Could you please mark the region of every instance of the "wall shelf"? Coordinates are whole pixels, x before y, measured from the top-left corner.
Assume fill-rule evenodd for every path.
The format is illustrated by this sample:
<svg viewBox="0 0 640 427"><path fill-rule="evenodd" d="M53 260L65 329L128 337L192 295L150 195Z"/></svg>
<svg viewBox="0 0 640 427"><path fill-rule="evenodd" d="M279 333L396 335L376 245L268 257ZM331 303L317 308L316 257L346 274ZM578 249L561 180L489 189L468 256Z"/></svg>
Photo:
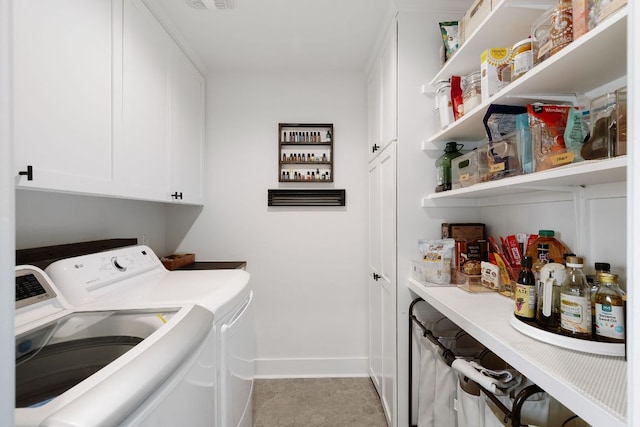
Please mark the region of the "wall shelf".
<svg viewBox="0 0 640 427"><path fill-rule="evenodd" d="M280 123L278 129L278 157L279 161L278 176L279 182L315 183L328 182L333 182L333 151L334 131L333 124L306 124Z"/></svg>

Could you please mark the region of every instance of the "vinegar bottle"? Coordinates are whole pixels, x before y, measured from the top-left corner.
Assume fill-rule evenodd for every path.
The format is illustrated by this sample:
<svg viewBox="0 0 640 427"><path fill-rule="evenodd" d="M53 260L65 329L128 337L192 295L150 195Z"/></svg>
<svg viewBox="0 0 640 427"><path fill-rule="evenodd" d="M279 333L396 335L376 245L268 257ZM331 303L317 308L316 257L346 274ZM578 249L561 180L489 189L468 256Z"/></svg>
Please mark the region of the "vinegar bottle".
<svg viewBox="0 0 640 427"><path fill-rule="evenodd" d="M624 293L619 287L617 281L618 275L609 273L599 273L597 279L600 285L595 297L595 319L596 323L595 328L597 341L602 341L620 343L624 343L625 339L625 321L623 307L623 297Z"/></svg>
<svg viewBox="0 0 640 427"><path fill-rule="evenodd" d="M514 313L517 318L524 321L531 321L535 320L536 312L536 281L533 273L531 269L532 265L532 257L525 256L522 260L522 269L519 274L516 284L515 293L515 309Z"/></svg>
<svg viewBox="0 0 640 427"><path fill-rule="evenodd" d="M579 257L569 256L566 260L567 275L566 279L561 288L560 295L560 314L561 332L568 335L580 338L589 338L592 336L591 317L590 289L587 283L585 275L582 271L583 263L583 259Z"/></svg>

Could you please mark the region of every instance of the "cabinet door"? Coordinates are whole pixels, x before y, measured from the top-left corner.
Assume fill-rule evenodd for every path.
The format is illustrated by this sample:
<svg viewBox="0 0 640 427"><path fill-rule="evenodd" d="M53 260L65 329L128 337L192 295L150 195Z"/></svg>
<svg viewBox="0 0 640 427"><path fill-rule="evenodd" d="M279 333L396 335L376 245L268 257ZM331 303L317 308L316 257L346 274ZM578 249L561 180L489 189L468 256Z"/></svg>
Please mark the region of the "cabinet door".
<svg viewBox="0 0 640 427"><path fill-rule="evenodd" d="M380 54L381 92L381 138L383 147L392 141L397 139L397 21L393 19L387 32Z"/></svg>
<svg viewBox="0 0 640 427"><path fill-rule="evenodd" d="M381 234L380 225L380 170L378 161L376 159L369 163L369 234L368 251L369 277L368 281L369 289L369 374L379 394L382 395L381 383L382 377L382 288L379 282L380 266L380 238Z"/></svg>
<svg viewBox="0 0 640 427"><path fill-rule="evenodd" d="M382 403L389 420L395 420L395 415L396 357L396 237L396 143L392 142L379 154L380 182L380 227L381 231L380 238L380 275L379 282L382 288L382 343L383 349L382 358Z"/></svg>
<svg viewBox="0 0 640 427"><path fill-rule="evenodd" d="M369 165L369 265L370 355L370 375L379 392L386 416L391 426L395 418L396 372L396 200L396 143L392 141Z"/></svg>
<svg viewBox="0 0 640 427"><path fill-rule="evenodd" d="M381 105L381 82L379 62L375 62L369 74L367 90L368 124L368 134L367 149L369 161L379 154L379 148L382 144L381 139L380 119L382 114Z"/></svg>
<svg viewBox="0 0 640 427"><path fill-rule="evenodd" d="M14 48L13 88L14 92L14 128L15 142L14 161L16 172L32 164L34 173L33 182L21 175L17 185L22 187L94 193L112 193L112 76L113 72L112 53L112 2L99 0L31 0L13 2Z"/></svg>
<svg viewBox="0 0 640 427"><path fill-rule="evenodd" d="M170 85L170 148L170 192L180 194L181 198L173 197L178 201L197 203L202 203L203 197L204 122L204 80L202 76L178 47L174 46L172 54Z"/></svg>
<svg viewBox="0 0 640 427"><path fill-rule="evenodd" d="M118 143L114 151L114 169L115 177L129 196L143 199L158 200L169 200L169 75L171 56L171 41L163 28L140 0L125 0L124 7L123 38L122 105L122 138L118 138Z"/></svg>

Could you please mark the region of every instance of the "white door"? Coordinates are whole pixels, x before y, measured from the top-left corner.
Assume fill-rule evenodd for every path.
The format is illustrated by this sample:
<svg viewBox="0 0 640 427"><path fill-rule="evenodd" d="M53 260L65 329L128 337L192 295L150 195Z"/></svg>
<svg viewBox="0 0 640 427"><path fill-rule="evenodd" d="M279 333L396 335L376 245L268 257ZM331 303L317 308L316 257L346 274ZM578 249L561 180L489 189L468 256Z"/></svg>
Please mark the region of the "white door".
<svg viewBox="0 0 640 427"><path fill-rule="evenodd" d="M16 172L26 170L29 164L33 170L33 180L28 180L27 176L20 176L17 187L22 187L96 193L108 193L112 191L112 80L115 60L112 53L113 14L111 1L95 0L30 0L13 2L14 53L14 103L13 107L15 140L14 165Z"/></svg>
<svg viewBox="0 0 640 427"><path fill-rule="evenodd" d="M379 394L382 395L381 383L382 379L382 288L379 281L381 268L380 269L381 249L380 244L381 240L380 219L380 166L376 157L369 165L369 233L368 256L369 269L368 273L369 293L369 374Z"/></svg>
<svg viewBox="0 0 640 427"><path fill-rule="evenodd" d="M170 191L173 200L187 202L202 202L203 196L204 117L204 80L202 76L178 47L174 46L172 50L170 85L170 162L171 166L170 175Z"/></svg>
<svg viewBox="0 0 640 427"><path fill-rule="evenodd" d="M369 290L370 352L369 370L371 378L379 393L388 422L393 426L395 421L396 374L396 207L396 144L393 140L369 165Z"/></svg>
<svg viewBox="0 0 640 427"><path fill-rule="evenodd" d="M397 20L393 19L388 29L380 54L381 92L381 133L382 147L397 139Z"/></svg>
<svg viewBox="0 0 640 427"><path fill-rule="evenodd" d="M122 134L114 151L114 166L116 179L126 187L125 191L133 197L156 200L169 200L169 100L169 73L171 57L171 40L163 28L140 0L125 0L124 7L123 42L122 102L123 112Z"/></svg>
<svg viewBox="0 0 640 427"><path fill-rule="evenodd" d="M375 61L369 74L367 90L368 122L368 138L367 149L369 161L373 160L379 153L381 145L381 118L382 114L381 93L381 81L379 61Z"/></svg>
<svg viewBox="0 0 640 427"><path fill-rule="evenodd" d="M395 416L396 372L396 269L396 143L392 142L381 153L379 157L381 202L380 209L381 244L380 276L379 280L382 290L382 344L383 348L382 373L382 402L389 420L390 425L394 425Z"/></svg>

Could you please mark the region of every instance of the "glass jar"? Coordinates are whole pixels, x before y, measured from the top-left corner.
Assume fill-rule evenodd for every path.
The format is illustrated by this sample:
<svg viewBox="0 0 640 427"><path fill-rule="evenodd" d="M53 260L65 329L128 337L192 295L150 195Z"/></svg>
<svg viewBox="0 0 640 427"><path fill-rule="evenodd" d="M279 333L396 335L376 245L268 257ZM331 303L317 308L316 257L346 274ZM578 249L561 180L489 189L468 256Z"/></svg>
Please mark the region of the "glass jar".
<svg viewBox="0 0 640 427"><path fill-rule="evenodd" d="M464 112L465 115L474 108L482 103L481 90L481 71L477 71L465 77L462 82Z"/></svg>
<svg viewBox="0 0 640 427"><path fill-rule="evenodd" d="M616 138L616 119L615 115L616 107L616 97L614 93L607 93L592 100L590 104L590 137L583 145L581 151L581 155L585 160L589 160L613 157Z"/></svg>
<svg viewBox="0 0 640 427"><path fill-rule="evenodd" d="M561 331L563 334L579 338L584 338L589 339L592 335L592 327L590 288L587 284L585 275L582 271L583 263L583 259L579 257L568 256L566 265L567 271L566 278L560 290L560 315Z"/></svg>
<svg viewBox="0 0 640 427"><path fill-rule="evenodd" d="M443 80L436 83L436 90L435 101L440 123L442 129L446 128L449 124L453 122L453 112L451 98L451 85L449 80Z"/></svg>
<svg viewBox="0 0 640 427"><path fill-rule="evenodd" d="M512 50L511 73L511 81L514 81L523 75L533 67L533 56L531 39L527 38L518 42L513 45Z"/></svg>
<svg viewBox="0 0 640 427"><path fill-rule="evenodd" d="M615 91L616 101L616 130L617 130L615 143L614 156L627 155L627 88L625 87Z"/></svg>

